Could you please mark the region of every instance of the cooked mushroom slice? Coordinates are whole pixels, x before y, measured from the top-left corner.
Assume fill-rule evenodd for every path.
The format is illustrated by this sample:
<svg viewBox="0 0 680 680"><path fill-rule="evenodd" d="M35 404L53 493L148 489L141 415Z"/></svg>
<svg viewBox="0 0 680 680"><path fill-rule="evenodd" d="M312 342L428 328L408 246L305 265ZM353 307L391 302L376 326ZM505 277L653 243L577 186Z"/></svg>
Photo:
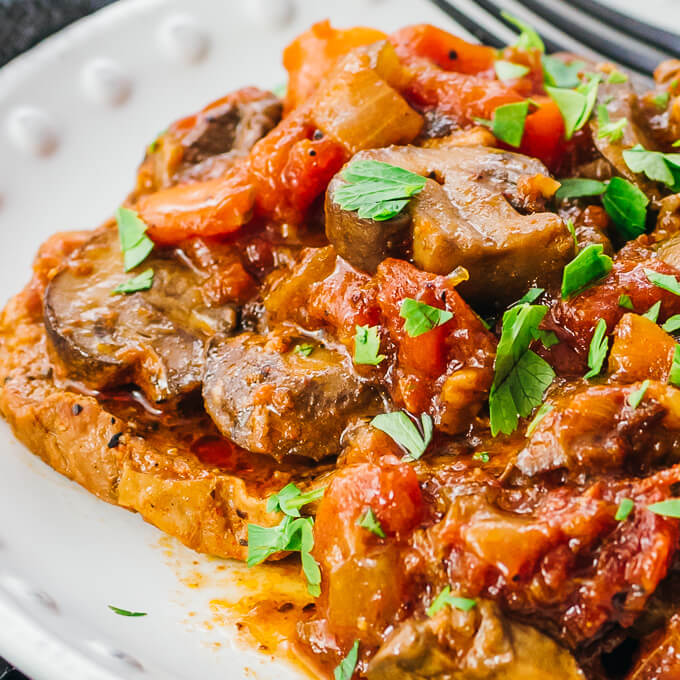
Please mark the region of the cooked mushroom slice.
<svg viewBox="0 0 680 680"><path fill-rule="evenodd" d="M154 277L152 289L127 295L112 295L113 289L133 275L124 273L117 233L113 228L98 233L73 255L63 270L54 277L46 290L44 317L49 339L58 358L57 367L66 377L76 380L93 389L109 389L125 383L136 383L152 401L166 400L198 388L201 382L205 338L217 330L225 332L235 327L236 315L232 307L209 308L204 305L199 285L199 275L171 252L154 254L145 261L143 267L153 267Z"/></svg>
<svg viewBox="0 0 680 680"><path fill-rule="evenodd" d="M421 620L409 619L399 626L368 665L367 680L408 680L436 678L442 680L543 680L548 677L563 680L584 680L585 676L570 653L544 634L529 626L505 620L494 605L489 602L479 601L474 609L464 612L447 607L432 618Z"/></svg>
<svg viewBox="0 0 680 680"><path fill-rule="evenodd" d="M247 450L267 454L279 459L289 454L301 455L318 460L339 450L341 434L351 416L374 414L382 410L375 391L369 384L363 382L352 372L351 365L337 352L305 340L295 344L275 332L266 337L247 332L231 338L215 336L208 349L203 394L206 409L222 434Z"/></svg>
<svg viewBox="0 0 680 680"><path fill-rule="evenodd" d="M517 299L535 282L545 286L557 279L564 265L573 255L574 245L567 226L557 214L545 212L523 213L536 206L536 199L526 194L528 178L548 175L548 171L540 161L518 154L480 146L450 147L437 148L396 147L367 151L356 155L354 159L371 159L396 165L429 178L424 189L409 202L408 212L411 219L413 259L423 270L446 275L459 266L466 267L471 279L460 286L461 293L469 300L482 303L492 300L501 305ZM367 255L367 244L379 252L386 252L393 242L394 226L390 221L371 225L370 237L366 238L367 226L354 213L333 209L327 212L327 233L331 241L354 266L369 269L375 258L373 251Z"/></svg>

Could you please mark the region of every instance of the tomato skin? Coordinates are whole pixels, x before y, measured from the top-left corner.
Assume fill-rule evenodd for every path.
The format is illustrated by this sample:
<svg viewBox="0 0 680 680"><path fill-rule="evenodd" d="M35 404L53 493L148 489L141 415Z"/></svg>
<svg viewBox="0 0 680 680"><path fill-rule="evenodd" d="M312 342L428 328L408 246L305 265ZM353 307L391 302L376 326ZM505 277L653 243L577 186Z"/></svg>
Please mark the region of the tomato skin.
<svg viewBox="0 0 680 680"><path fill-rule="evenodd" d="M392 34L389 39L394 45L399 56L404 58L413 57L423 57L429 59L435 64L445 70L468 74L476 74L493 69L495 50L490 47L470 43L444 30L428 24L422 24L405 27Z"/></svg>
<svg viewBox="0 0 680 680"><path fill-rule="evenodd" d="M564 141L564 134L565 130L562 116L555 102L548 98L535 97L540 106L535 112L529 114L526 119L524 133L519 151L528 156L539 158L552 171L556 171L560 164L566 150L566 145Z"/></svg>

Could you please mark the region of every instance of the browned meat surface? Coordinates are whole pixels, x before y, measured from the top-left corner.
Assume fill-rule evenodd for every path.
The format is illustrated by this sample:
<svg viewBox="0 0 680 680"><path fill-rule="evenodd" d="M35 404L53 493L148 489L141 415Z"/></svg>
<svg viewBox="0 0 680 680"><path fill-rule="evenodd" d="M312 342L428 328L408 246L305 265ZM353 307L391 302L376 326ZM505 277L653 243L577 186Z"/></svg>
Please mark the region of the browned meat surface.
<svg viewBox="0 0 680 680"><path fill-rule="evenodd" d="M214 337L208 350L203 392L206 409L221 432L227 437L247 450L270 455L280 461L287 455L297 455L319 460L339 451L341 434L351 417L373 415L382 411L383 407L375 386L354 374L349 357L287 330L265 336L243 333L234 338Z"/></svg>

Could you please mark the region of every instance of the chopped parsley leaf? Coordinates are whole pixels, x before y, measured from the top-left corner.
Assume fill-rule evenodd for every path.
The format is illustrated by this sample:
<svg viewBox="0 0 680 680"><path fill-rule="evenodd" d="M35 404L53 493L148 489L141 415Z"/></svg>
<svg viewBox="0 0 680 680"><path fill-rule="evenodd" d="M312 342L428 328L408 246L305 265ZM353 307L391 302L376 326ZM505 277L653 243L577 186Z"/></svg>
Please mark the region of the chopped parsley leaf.
<svg viewBox="0 0 680 680"><path fill-rule="evenodd" d="M547 55L543 55L541 59L543 68L544 78L545 85L558 88L576 88L580 83L579 75L587 65L582 61L573 61L568 64L556 57Z"/></svg>
<svg viewBox="0 0 680 680"><path fill-rule="evenodd" d="M132 617L140 617L147 616L147 613L143 612L136 612L120 608L108 604L108 608L113 612L121 616Z"/></svg>
<svg viewBox="0 0 680 680"><path fill-rule="evenodd" d="M378 353L380 348L380 326L356 325L354 352L354 360L355 364L378 365L387 357Z"/></svg>
<svg viewBox="0 0 680 680"><path fill-rule="evenodd" d="M621 141L624 129L628 123L627 118L623 117L615 121L610 121L608 110L604 104L600 104L597 109L598 134L598 138L607 138L614 143Z"/></svg>
<svg viewBox="0 0 680 680"><path fill-rule="evenodd" d="M355 640L354 644L346 656L334 670L334 680L351 680L355 670L358 659L359 640Z"/></svg>
<svg viewBox="0 0 680 680"><path fill-rule="evenodd" d="M545 292L545 288L533 287L527 291L524 296L515 302L510 305L510 307L521 305L526 303L530 304L534 302Z"/></svg>
<svg viewBox="0 0 680 680"><path fill-rule="evenodd" d="M294 353L307 357L311 355L315 348L314 344L304 343L296 345L294 349Z"/></svg>
<svg viewBox="0 0 680 680"><path fill-rule="evenodd" d="M473 119L479 124L489 127L496 138L515 148L520 146L524 132L525 124L529 108L529 104L528 99L524 101L502 105L495 109L491 120L477 118Z"/></svg>
<svg viewBox="0 0 680 680"><path fill-rule="evenodd" d="M427 609L426 613L428 617L432 617L446 606L453 607L466 612L470 610L476 606L476 600L451 595L451 591L450 586L446 586L439 594Z"/></svg>
<svg viewBox="0 0 680 680"><path fill-rule="evenodd" d="M335 191L334 199L343 210L356 211L360 218L382 221L395 217L406 207L411 197L421 192L427 180L423 177L395 165L372 160L358 160L351 162L340 174L346 183Z"/></svg>
<svg viewBox="0 0 680 680"><path fill-rule="evenodd" d="M634 310L634 308L631 297L627 294L623 294L619 296L618 304L619 306L629 310Z"/></svg>
<svg viewBox="0 0 680 680"><path fill-rule="evenodd" d="M645 268L644 273L649 281L658 287L680 296L680 285L675 276L671 275L663 274L651 269Z"/></svg>
<svg viewBox="0 0 680 680"><path fill-rule="evenodd" d="M676 314L668 318L664 324L662 325L662 329L668 333L672 333L680 329L680 314Z"/></svg>
<svg viewBox="0 0 680 680"><path fill-rule="evenodd" d="M146 234L147 225L141 220L136 212L127 208L119 207L115 215L118 228L121 250L123 254L125 272L129 271L143 262L153 249L154 244Z"/></svg>
<svg viewBox="0 0 680 680"><path fill-rule="evenodd" d="M473 460L482 462L483 463L488 463L490 459L489 453L485 451L477 451L472 455Z"/></svg>
<svg viewBox="0 0 680 680"><path fill-rule="evenodd" d="M415 460L421 458L432 438L433 426L431 417L427 414L422 414L421 419L422 434L408 415L403 411L395 411L395 412L379 414L371 420L370 425L388 434L395 442L408 451L407 460Z"/></svg>
<svg viewBox="0 0 680 680"><path fill-rule="evenodd" d="M559 200L589 196L595 196L603 194L607 187L606 183L595 180L584 178L569 178L560 180L561 184L560 188L555 192L555 198Z"/></svg>
<svg viewBox="0 0 680 680"><path fill-rule="evenodd" d="M112 291L111 295L120 294L131 294L136 292L150 289L152 287L154 276L154 272L152 268L148 268L136 276L120 284Z"/></svg>
<svg viewBox="0 0 680 680"><path fill-rule="evenodd" d="M447 322L453 317L453 313L449 311L434 307L420 301L409 298L405 298L402 302L400 309L400 317L406 320L404 326L407 333L410 337L416 337L425 333Z"/></svg>
<svg viewBox="0 0 680 680"><path fill-rule="evenodd" d="M636 409L639 405L643 398L650 384L650 379L645 379L639 388L632 392L628 397L627 401L631 408Z"/></svg>
<svg viewBox="0 0 680 680"><path fill-rule="evenodd" d="M613 266L612 258L603 253L603 244L591 244L579 252L577 256L570 262L564 268L561 292L563 298L567 297L581 291L591 283L607 275Z"/></svg>
<svg viewBox="0 0 680 680"><path fill-rule="evenodd" d="M589 120L596 102L600 76L596 73L588 82L580 84L577 89L570 89L545 86L546 91L557 105L562 115L565 126L565 138L570 139L576 131L580 130Z"/></svg>
<svg viewBox="0 0 680 680"><path fill-rule="evenodd" d="M676 345L675 348L668 380L669 383L677 387L680 387L680 345Z"/></svg>
<svg viewBox="0 0 680 680"><path fill-rule="evenodd" d="M613 70L608 76L606 80L607 84L620 84L624 83L628 81L628 75L617 70Z"/></svg>
<svg viewBox="0 0 680 680"><path fill-rule="evenodd" d="M504 60L496 60L494 63L494 67L498 80L505 81L518 79L528 74L530 70L527 66Z"/></svg>
<svg viewBox="0 0 680 680"><path fill-rule="evenodd" d="M668 92L661 92L656 94L651 98L656 107L660 109L665 109L669 103L670 95Z"/></svg>
<svg viewBox="0 0 680 680"><path fill-rule="evenodd" d="M369 506L356 523L358 527L364 528L377 536L384 539L386 536L380 523L373 512L373 511Z"/></svg>
<svg viewBox="0 0 680 680"><path fill-rule="evenodd" d="M501 11L502 17L508 22L519 28L521 32L514 46L520 49L525 50L537 49L543 54L545 51L545 46L539 35L533 27L506 11Z"/></svg>
<svg viewBox="0 0 680 680"><path fill-rule="evenodd" d="M503 316L502 330L494 366L494 378L489 397L490 421L492 435L496 436L500 432L510 435L517 427L519 417L527 417L535 407L542 402L544 393L554 378L554 373L549 364L530 349L531 343L539 337L538 327L547 312L547 306L522 304L508 309Z"/></svg>
<svg viewBox="0 0 680 680"><path fill-rule="evenodd" d="M277 493L272 495L268 499L266 508L267 512L282 512L286 515L293 517L301 517L300 508L309 503L315 502L321 498L325 491L325 487L320 488L307 491L303 493L294 483L289 483Z"/></svg>
<svg viewBox="0 0 680 680"><path fill-rule="evenodd" d="M680 191L680 153L665 153L646 150L642 145L638 144L631 148L623 151L623 157L629 169L636 173L643 173L649 180L661 182L674 191Z"/></svg>
<svg viewBox="0 0 680 680"><path fill-rule="evenodd" d="M634 503L631 499L627 498L623 498L620 502L615 515L615 521L624 521L627 519L634 507Z"/></svg>
<svg viewBox="0 0 680 680"><path fill-rule="evenodd" d="M585 379L591 379L600 373L608 350L607 326L604 319L599 319L596 325L590 344L588 356L588 366L590 370L584 376Z"/></svg>
<svg viewBox="0 0 680 680"><path fill-rule="evenodd" d="M569 230L573 240L576 251L578 251L578 244L575 226L572 219L567 219L566 222L567 227Z"/></svg>
<svg viewBox="0 0 680 680"><path fill-rule="evenodd" d="M661 305L661 301L658 301L649 308L646 312L640 315L650 320L655 323L657 322L660 311Z"/></svg>
<svg viewBox="0 0 680 680"><path fill-rule="evenodd" d="M680 518L680 499L668 499L668 500L655 503L647 506L647 509L656 514L667 517L674 518Z"/></svg>
<svg viewBox="0 0 680 680"><path fill-rule="evenodd" d="M538 409L536 413L531 421L528 426L526 432L527 436L531 436L542 420L547 414L553 410L553 405L548 402L544 402Z"/></svg>
<svg viewBox="0 0 680 680"><path fill-rule="evenodd" d="M601 200L606 211L623 237L629 240L638 236L644 232L647 213L648 198L636 185L620 177L612 177Z"/></svg>

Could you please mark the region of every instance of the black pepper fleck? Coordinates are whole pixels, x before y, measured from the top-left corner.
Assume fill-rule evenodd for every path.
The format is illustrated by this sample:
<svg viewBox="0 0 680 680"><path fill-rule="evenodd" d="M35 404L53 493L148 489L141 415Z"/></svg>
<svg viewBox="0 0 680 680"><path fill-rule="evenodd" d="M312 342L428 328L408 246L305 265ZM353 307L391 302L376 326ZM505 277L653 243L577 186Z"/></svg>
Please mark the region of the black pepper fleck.
<svg viewBox="0 0 680 680"><path fill-rule="evenodd" d="M83 408L80 404L76 403L72 405L72 414L75 416L79 415L82 412Z"/></svg>
<svg viewBox="0 0 680 680"><path fill-rule="evenodd" d="M458 58L457 52L454 50L450 50L448 54L450 60L454 60Z"/></svg>
<svg viewBox="0 0 680 680"><path fill-rule="evenodd" d="M248 545L248 541L245 539L239 539L239 544L242 546L246 546Z"/></svg>
<svg viewBox="0 0 680 680"><path fill-rule="evenodd" d="M111 417L111 424L115 424L115 421L116 423L115 417Z"/></svg>
<svg viewBox="0 0 680 680"><path fill-rule="evenodd" d="M316 151L314 149L310 149L309 151L309 155L312 156L316 156Z"/></svg>
<svg viewBox="0 0 680 680"><path fill-rule="evenodd" d="M121 437L123 433L122 432L118 432L112 436L107 445L108 448L114 448L118 446Z"/></svg>

